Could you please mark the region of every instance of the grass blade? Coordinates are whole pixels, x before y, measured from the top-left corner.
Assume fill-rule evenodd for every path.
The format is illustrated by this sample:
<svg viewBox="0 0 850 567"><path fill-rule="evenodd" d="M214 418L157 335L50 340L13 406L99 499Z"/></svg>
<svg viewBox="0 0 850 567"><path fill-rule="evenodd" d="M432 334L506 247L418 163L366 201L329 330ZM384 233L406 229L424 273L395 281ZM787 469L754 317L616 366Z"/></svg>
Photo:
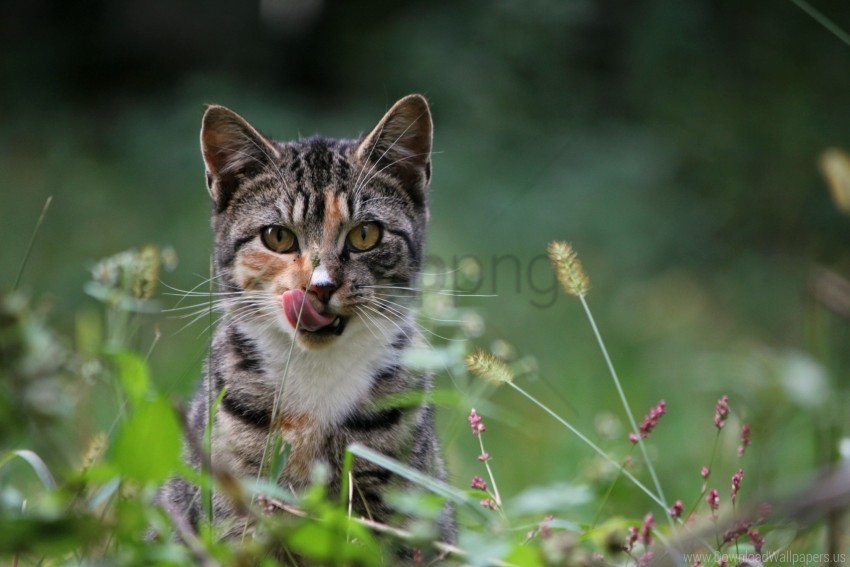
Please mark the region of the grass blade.
<svg viewBox="0 0 850 567"><path fill-rule="evenodd" d="M489 517L483 508L463 491L401 463L389 457L358 443L354 443L348 447L348 451L359 457L378 465L424 488L457 504L469 507L480 517L489 520Z"/></svg>
<svg viewBox="0 0 850 567"><path fill-rule="evenodd" d="M0 460L0 468L1 468L17 457L27 462L32 468L42 483L48 490L52 491L56 489L57 485L55 480L44 461L35 453L29 450L16 450L5 453Z"/></svg>
<svg viewBox="0 0 850 567"><path fill-rule="evenodd" d="M26 249L25 254L13 285L12 291L16 291L19 285L31 252L34 242L53 199L51 195L47 199L36 224L32 235Z"/></svg>

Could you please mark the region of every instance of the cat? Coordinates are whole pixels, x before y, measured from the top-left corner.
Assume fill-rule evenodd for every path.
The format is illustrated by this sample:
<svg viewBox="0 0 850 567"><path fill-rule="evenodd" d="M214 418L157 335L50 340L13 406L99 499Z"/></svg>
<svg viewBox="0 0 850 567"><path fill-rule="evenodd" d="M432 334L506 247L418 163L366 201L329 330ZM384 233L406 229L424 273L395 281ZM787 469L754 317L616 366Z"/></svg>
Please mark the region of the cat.
<svg viewBox="0 0 850 567"><path fill-rule="evenodd" d="M187 415L188 434L197 442L185 444L185 459L196 469L201 467L200 443L209 419L208 406L226 389L213 417L211 463L241 478L254 479L272 457L263 455L269 434L280 434L291 449L278 483L297 492L309 486L316 464L324 465L329 495L340 492L342 461L348 444L359 442L443 481L446 473L435 431L433 406L425 402L386 405L391 397L424 393L431 389L431 378L404 367L403 353L415 344L415 323L411 313L423 260L431 171L432 119L426 98L414 93L397 101L368 135L355 140L314 137L285 142L270 140L232 110L216 104L208 107L202 120L201 145L212 209L217 294L212 297L224 313L213 337L206 376L191 402ZM403 479L358 457L353 463L353 513L380 522L389 522L393 513L383 498L387 490L407 487ZM160 491L159 500L173 516L197 530L203 514L199 488L175 476ZM213 516L217 533L224 538L243 533L247 521L224 493L213 492ZM452 510L447 504L438 523L440 540L453 543L456 531Z"/></svg>

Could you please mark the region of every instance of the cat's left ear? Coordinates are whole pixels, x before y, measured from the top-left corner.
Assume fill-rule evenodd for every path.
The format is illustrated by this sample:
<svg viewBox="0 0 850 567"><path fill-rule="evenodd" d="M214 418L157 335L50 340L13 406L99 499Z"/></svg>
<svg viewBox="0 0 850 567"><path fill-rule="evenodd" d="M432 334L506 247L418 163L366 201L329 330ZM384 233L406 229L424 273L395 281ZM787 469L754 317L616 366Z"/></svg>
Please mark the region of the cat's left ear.
<svg viewBox="0 0 850 567"><path fill-rule="evenodd" d="M238 114L224 106L212 105L207 108L203 118L201 133L201 148L206 167L208 190L218 210L223 210L236 190L245 179L265 168L272 166L271 162L279 157L279 152L270 141Z"/></svg>
<svg viewBox="0 0 850 567"><path fill-rule="evenodd" d="M397 176L417 202L424 205L427 190L431 175L432 121L428 103L422 95L412 94L397 101L372 131L361 143L356 151L357 158L363 164L371 164L373 171L383 171Z"/></svg>

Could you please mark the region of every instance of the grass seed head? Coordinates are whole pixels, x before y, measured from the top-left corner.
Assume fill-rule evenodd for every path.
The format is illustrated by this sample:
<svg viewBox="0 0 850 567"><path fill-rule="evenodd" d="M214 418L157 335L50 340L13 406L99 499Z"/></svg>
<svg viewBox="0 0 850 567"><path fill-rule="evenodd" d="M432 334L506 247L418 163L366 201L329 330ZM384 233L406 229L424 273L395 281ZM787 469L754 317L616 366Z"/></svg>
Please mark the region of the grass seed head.
<svg viewBox="0 0 850 567"><path fill-rule="evenodd" d="M556 241L550 243L548 247L549 256L552 262L558 278L567 293L582 298L586 296L589 290L589 281L575 252L570 244L562 241Z"/></svg>
<svg viewBox="0 0 850 567"><path fill-rule="evenodd" d="M479 350L468 355L466 359L466 363L469 370L474 374L496 384L509 383L513 381L513 374L506 364L491 354Z"/></svg>

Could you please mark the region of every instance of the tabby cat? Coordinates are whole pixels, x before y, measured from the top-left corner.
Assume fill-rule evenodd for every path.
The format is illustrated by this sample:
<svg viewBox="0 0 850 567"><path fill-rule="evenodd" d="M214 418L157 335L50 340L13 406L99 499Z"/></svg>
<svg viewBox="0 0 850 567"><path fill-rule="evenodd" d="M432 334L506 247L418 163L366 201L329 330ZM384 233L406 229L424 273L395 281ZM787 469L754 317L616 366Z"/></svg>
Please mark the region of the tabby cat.
<svg viewBox="0 0 850 567"><path fill-rule="evenodd" d="M442 480L446 476L434 428L431 404L387 406L386 400L408 393L421 393L430 389L430 378L405 368L402 353L413 345L415 329L411 311L423 258L431 165L432 123L428 103L418 94L400 99L367 136L353 141L317 137L286 142L268 139L236 113L222 106L210 106L203 117L201 139L207 185L213 203L212 224L215 236L216 304L224 311L214 336L207 375L189 407L187 436L202 440L210 403L226 388L212 423L212 465L243 478L256 478L271 456L263 457L269 434L281 435L291 451L277 483L297 492L309 485L317 462L325 466L330 494L338 493L345 447L356 441ZM382 497L389 488L405 488L404 480L365 460L355 459L353 471L353 513L385 523L392 514ZM198 488L176 477L161 490L160 502L196 530L203 510ZM243 532L246 521L225 493L213 493L213 514L217 532L225 537ZM454 518L447 507L439 524L441 540L452 541L455 536ZM186 459L196 468L201 466L200 442L186 443Z"/></svg>

